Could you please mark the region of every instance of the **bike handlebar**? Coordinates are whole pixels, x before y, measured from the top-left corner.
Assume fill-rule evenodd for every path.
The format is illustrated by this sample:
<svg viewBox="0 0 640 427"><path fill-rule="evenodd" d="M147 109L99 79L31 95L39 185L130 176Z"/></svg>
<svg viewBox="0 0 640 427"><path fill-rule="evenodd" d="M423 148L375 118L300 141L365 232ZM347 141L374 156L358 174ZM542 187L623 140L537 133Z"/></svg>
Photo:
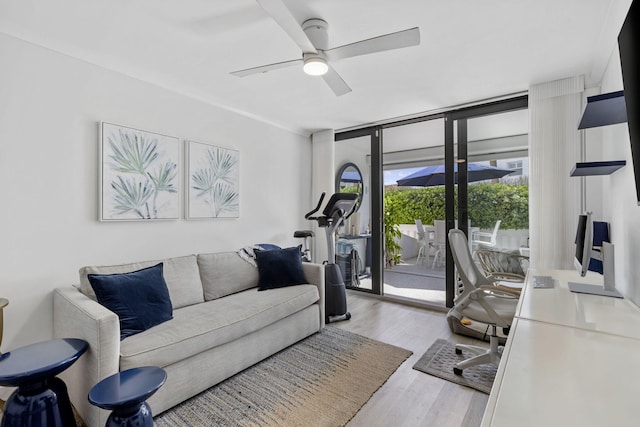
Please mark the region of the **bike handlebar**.
<svg viewBox="0 0 640 427"><path fill-rule="evenodd" d="M316 207L311 211L306 214L305 215L305 219L310 219L310 216L317 212L320 208L322 204L326 194L325 192L322 192L320 199Z"/></svg>

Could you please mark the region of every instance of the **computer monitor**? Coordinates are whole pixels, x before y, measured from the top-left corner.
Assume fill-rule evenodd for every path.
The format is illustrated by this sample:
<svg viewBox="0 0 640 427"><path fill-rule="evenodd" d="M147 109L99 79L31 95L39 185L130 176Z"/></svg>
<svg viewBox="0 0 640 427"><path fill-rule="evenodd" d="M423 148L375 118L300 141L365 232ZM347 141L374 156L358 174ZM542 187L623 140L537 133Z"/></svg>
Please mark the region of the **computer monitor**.
<svg viewBox="0 0 640 427"><path fill-rule="evenodd" d="M582 277L586 276L589 265L592 258L597 259L602 261L603 265L604 286L584 283L569 282L569 288L572 292L614 297L621 298L623 297L615 288L614 263L614 245L607 241L603 241L601 246L597 247L593 245L594 228L591 213L587 213L579 216L576 234L575 243L576 248L574 262L577 271Z"/></svg>
<svg viewBox="0 0 640 427"><path fill-rule="evenodd" d="M593 224L590 212L579 216L575 242L575 248L576 246L574 261L574 266L583 278L587 273L593 249Z"/></svg>

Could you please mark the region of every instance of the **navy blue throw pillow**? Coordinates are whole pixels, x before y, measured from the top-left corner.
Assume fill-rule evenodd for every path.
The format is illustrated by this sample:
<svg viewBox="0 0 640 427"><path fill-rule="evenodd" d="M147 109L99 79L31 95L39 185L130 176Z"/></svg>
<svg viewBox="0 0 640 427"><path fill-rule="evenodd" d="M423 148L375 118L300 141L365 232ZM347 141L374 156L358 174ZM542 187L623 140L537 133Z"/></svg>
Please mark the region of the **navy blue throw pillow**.
<svg viewBox="0 0 640 427"><path fill-rule="evenodd" d="M168 320L172 319L172 307L167 286L163 276L163 262L154 266L127 273L102 275L98 274L89 274L88 279L97 297L99 303L118 315L120 324L121 340L127 337L144 331Z"/></svg>
<svg viewBox="0 0 640 427"><path fill-rule="evenodd" d="M283 249L263 251L255 251L259 275L259 281L258 283L259 291L301 284L308 283L303 271L301 257L301 246Z"/></svg>
<svg viewBox="0 0 640 427"><path fill-rule="evenodd" d="M273 250L278 250L282 248L278 246L278 245L266 243L261 243L256 246L260 246L258 247L262 248L257 250L266 250L264 251Z"/></svg>

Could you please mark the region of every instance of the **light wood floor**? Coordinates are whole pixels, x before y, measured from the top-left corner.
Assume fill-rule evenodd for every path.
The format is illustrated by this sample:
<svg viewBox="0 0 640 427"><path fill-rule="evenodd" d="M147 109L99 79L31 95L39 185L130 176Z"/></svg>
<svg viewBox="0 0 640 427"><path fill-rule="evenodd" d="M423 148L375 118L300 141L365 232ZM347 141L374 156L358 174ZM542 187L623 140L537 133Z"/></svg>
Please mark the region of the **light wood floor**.
<svg viewBox="0 0 640 427"><path fill-rule="evenodd" d="M480 341L452 334L446 322L446 314L386 301L356 292L348 291L348 310L353 315L349 321L335 322L330 325L340 328L413 351L413 353L375 394L350 422L348 427L363 426L399 426L475 427L479 426L488 400L488 395L473 390L412 369L415 363L437 338L443 338L452 342L469 343L483 345Z"/></svg>

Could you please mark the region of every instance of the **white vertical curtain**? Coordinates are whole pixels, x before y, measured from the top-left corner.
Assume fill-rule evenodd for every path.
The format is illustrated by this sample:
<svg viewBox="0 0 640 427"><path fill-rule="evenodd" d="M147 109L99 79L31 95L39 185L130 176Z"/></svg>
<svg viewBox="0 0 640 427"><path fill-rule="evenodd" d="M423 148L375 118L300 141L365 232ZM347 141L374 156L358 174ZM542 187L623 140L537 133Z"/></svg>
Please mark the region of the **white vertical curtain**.
<svg viewBox="0 0 640 427"><path fill-rule="evenodd" d="M530 162L529 217L531 257L531 267L539 270L550 269L572 269L575 248L574 243L577 221L581 208L581 178L573 178L569 176L571 170L580 159L582 131L577 129L582 110L582 94L584 90L584 76L579 76L530 86L529 92L529 118L530 122L529 149Z"/></svg>

